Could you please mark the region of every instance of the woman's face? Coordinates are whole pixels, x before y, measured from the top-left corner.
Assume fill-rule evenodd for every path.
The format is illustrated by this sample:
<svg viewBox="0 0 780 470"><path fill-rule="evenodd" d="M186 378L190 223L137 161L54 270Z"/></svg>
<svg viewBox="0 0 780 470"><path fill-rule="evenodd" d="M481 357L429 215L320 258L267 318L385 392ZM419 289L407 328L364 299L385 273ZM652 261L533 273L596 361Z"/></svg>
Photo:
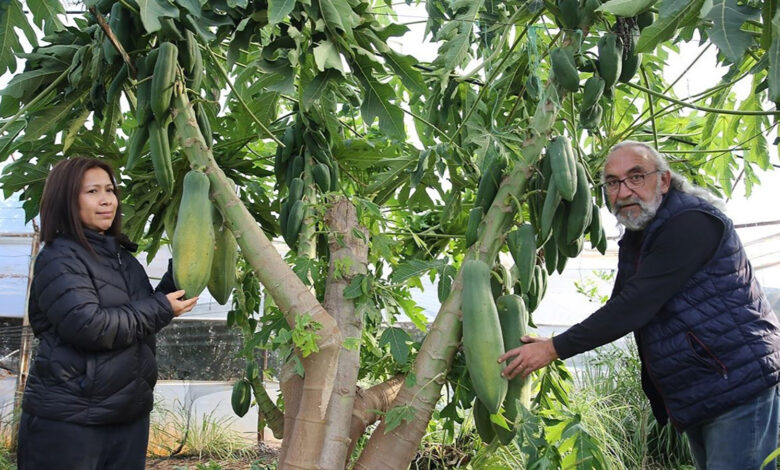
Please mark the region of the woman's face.
<svg viewBox="0 0 780 470"><path fill-rule="evenodd" d="M83 178L79 195L79 217L83 227L102 233L111 227L115 216L118 203L113 184L107 172L101 168L94 167L86 171Z"/></svg>

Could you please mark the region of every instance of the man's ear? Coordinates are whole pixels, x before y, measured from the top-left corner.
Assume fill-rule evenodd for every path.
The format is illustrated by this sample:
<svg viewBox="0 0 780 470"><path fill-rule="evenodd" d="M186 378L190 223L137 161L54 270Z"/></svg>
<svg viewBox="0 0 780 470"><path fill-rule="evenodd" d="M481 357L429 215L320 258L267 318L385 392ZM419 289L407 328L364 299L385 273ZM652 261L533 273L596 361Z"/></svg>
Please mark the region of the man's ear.
<svg viewBox="0 0 780 470"><path fill-rule="evenodd" d="M671 170L667 170L660 173L661 181L661 193L665 195L668 191L670 187L671 179Z"/></svg>

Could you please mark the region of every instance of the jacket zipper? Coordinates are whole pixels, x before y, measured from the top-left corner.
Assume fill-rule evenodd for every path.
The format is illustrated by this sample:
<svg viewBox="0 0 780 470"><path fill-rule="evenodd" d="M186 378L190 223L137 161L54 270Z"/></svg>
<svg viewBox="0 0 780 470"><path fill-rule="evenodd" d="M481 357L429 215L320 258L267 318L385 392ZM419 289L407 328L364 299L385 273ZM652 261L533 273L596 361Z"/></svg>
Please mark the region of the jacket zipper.
<svg viewBox="0 0 780 470"><path fill-rule="evenodd" d="M717 356L713 353L711 351L693 332L689 331L686 334L689 340L695 340L704 350L710 357L713 360L718 364L718 368L709 363L703 358L701 358L706 365L710 367L719 371L723 379L728 379L728 372L727 368L723 362L719 360ZM702 357L697 353L694 348L694 353L698 357Z"/></svg>

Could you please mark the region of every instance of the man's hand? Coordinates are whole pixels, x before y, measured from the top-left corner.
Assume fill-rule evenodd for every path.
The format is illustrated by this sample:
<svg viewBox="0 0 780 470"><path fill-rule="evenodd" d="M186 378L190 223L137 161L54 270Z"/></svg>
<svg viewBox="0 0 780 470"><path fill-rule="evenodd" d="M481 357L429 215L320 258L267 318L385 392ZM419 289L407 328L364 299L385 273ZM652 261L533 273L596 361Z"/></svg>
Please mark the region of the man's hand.
<svg viewBox="0 0 780 470"><path fill-rule="evenodd" d="M550 338L542 338L527 336L523 336L521 340L525 344L521 346L510 350L498 358L499 363L509 360L509 364L502 370L502 376L511 379L520 374L525 378L532 372L546 366L559 357Z"/></svg>
<svg viewBox="0 0 780 470"><path fill-rule="evenodd" d="M174 316L177 317L182 314L191 311L194 307L199 297L190 298L192 299L181 300L185 294L185 290L177 290L179 291L172 292L166 295L166 296L170 303Z"/></svg>

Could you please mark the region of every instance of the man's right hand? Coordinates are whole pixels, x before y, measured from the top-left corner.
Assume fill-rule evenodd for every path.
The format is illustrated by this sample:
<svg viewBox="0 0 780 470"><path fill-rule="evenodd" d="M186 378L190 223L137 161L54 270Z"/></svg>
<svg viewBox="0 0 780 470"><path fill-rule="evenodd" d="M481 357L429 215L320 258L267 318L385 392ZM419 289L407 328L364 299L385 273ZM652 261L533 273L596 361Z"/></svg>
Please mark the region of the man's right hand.
<svg viewBox="0 0 780 470"><path fill-rule="evenodd" d="M185 294L185 290L178 290L165 295L170 302L174 317L177 317L184 313L191 311L197 302L198 297L190 298L192 299L181 300Z"/></svg>

